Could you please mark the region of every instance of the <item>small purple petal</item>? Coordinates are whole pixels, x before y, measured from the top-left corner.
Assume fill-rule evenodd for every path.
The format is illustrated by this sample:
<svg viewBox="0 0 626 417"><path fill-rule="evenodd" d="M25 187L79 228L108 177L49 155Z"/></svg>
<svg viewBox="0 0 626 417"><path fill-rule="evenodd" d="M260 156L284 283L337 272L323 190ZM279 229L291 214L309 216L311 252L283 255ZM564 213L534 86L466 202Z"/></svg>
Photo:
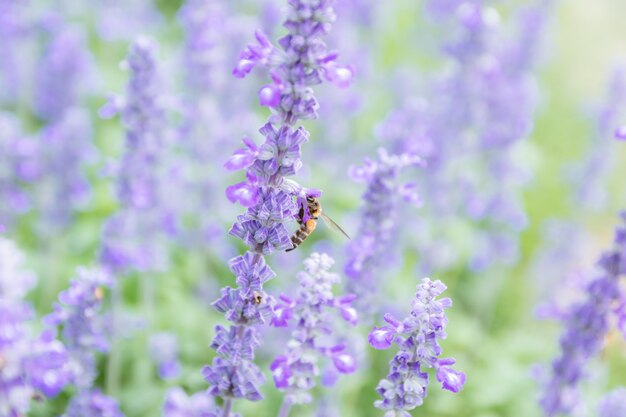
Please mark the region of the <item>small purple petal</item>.
<svg viewBox="0 0 626 417"><path fill-rule="evenodd" d="M442 383L442 388L448 390L452 392L457 393L462 389L464 384L466 380L466 377L464 373L455 370L448 366L442 366L437 369L436 376L438 381Z"/></svg>
<svg viewBox="0 0 626 417"><path fill-rule="evenodd" d="M246 181L227 187L226 191L226 195L229 200L233 203L239 202L242 206L247 207L253 206L257 203L259 196L259 192L257 187L248 183Z"/></svg>
<svg viewBox="0 0 626 417"><path fill-rule="evenodd" d="M356 361L353 356L347 353L339 353L332 357L335 368L341 373L347 374L352 373L357 369Z"/></svg>
<svg viewBox="0 0 626 417"><path fill-rule="evenodd" d="M232 72L235 77L239 78L243 78L251 72L255 65L255 62L249 59L243 58L238 61L237 65Z"/></svg>
<svg viewBox="0 0 626 417"><path fill-rule="evenodd" d="M380 350L384 350L389 348L393 341L396 330L389 326L384 326L386 327L375 328L369 333L368 337L368 341L371 346L376 349Z"/></svg>

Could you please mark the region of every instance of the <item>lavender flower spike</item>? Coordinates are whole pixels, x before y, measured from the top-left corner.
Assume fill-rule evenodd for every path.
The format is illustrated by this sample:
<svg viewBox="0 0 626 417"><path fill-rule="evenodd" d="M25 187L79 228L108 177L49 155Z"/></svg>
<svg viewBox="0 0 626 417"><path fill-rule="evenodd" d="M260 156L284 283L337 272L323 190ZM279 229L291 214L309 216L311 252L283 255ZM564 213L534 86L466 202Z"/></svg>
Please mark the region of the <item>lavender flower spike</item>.
<svg viewBox="0 0 626 417"><path fill-rule="evenodd" d="M326 254L314 253L304 261L305 271L298 274L299 286L296 300L292 300L284 295L280 297L281 302L275 309L276 315L271 324L279 327L286 326L291 318L295 324L291 338L287 344L286 354L277 356L270 367L276 387L285 392L284 409L294 404L311 402L310 390L315 386L315 378L320 374L319 363L322 358L332 362L332 373L350 374L356 370L355 358L348 352L343 344L329 345L329 339L332 340L332 332L335 327L332 312L341 317L352 325L356 325L357 319L356 311L351 307L352 296L335 297L331 288L340 281L340 276L329 271L335 261ZM280 416L285 417L286 413Z"/></svg>
<svg viewBox="0 0 626 417"><path fill-rule="evenodd" d="M447 288L441 281L432 281L428 278L424 278L418 287L410 315L401 321L389 314L384 315L384 319L388 324L382 327L372 329L368 338L371 346L377 349L389 349L393 343L398 346L399 351L390 362L390 371L386 379L381 380L376 390L383 398L375 402L376 407L387 411L386 416L411 416L408 412L423 403L429 382L429 377L425 370L429 368L436 368L436 379L442 384L442 388L456 393L462 389L466 379L465 374L452 368L456 360L449 358L440 358L442 350L438 342L446 338L445 329L448 321L444 311L453 304L449 298L437 299Z"/></svg>
<svg viewBox="0 0 626 417"><path fill-rule="evenodd" d="M70 401L64 417L95 417L99 416L116 417L124 417L115 400L102 394L93 387L97 375L96 352L108 352L109 348L107 324L108 320L101 312L105 288L111 288L113 284L111 277L99 270L82 268L77 271L77 277L71 281L69 288L59 294L59 303L54 306L54 312L46 317L46 321L50 325L63 327L62 335L68 347L74 371L74 383L77 389L77 393Z"/></svg>
<svg viewBox="0 0 626 417"><path fill-rule="evenodd" d="M296 220L299 209L294 200L303 201L308 191L287 177L295 175L302 165L300 145L308 140L308 132L302 127L294 127L299 120L316 118L317 105L311 86L322 83L322 76L342 86L351 75L350 70L335 63L338 54L327 52L322 36L328 33L334 16L330 0L305 1L301 0L289 0L289 14L285 23L288 34L278 41L282 51L275 47L262 32L257 32L257 42L247 47L233 73L239 77L245 76L256 66L267 66L273 83L261 88L259 95L262 105L269 106L273 114L260 130L266 141L258 148L251 139L245 141L246 148L237 151L226 164L228 170L246 169L246 180L227 188L226 194L231 203L239 202L249 210L239 217L229 233L243 240L249 251L229 262L239 288L226 287L214 305L232 323L229 328L217 326L215 339L210 346L218 353L211 366L205 367L203 374L210 386L209 393L224 399L222 415L226 417L230 416L233 399L240 398L256 401L262 398L259 387L264 381L263 375L254 362L254 353L260 342L256 326L269 322L273 314L274 299L263 291L263 284L276 274L265 264L264 256L293 247L284 223Z"/></svg>
<svg viewBox="0 0 626 417"><path fill-rule="evenodd" d="M28 412L34 395L40 393L48 397L56 396L69 381L71 376L68 361L68 354L62 343L53 337L50 332L45 332L39 337L34 336L31 327L34 313L30 306L24 302L24 297L35 284L35 275L24 268L24 255L13 242L0 237L0 415L13 417L24 415Z"/></svg>
<svg viewBox="0 0 626 417"><path fill-rule="evenodd" d="M99 110L102 117L109 117L120 111L126 130L126 150L118 168L117 195L121 207L118 213L109 219L104 227L103 235L104 239L101 257L104 265L112 271L121 273L130 270L149 271L160 270L164 268L168 258L166 252L165 233L172 222L172 211L166 208L165 188L171 184L171 177L166 171L166 159L168 155L167 124L160 91L161 86L157 68L157 44L149 38L139 38L131 45L125 64L130 72L126 95L123 100L115 99Z"/></svg>
<svg viewBox="0 0 626 417"><path fill-rule="evenodd" d="M421 163L421 158L408 153L391 155L384 149L380 147L377 159L365 161L362 167L351 168L350 173L353 180L364 183L368 186L363 196L363 205L358 235L348 246L348 257L344 270L348 278L346 288L358 297L355 303L357 310L369 321L373 311L376 311L381 270L386 268L393 237L397 231L397 218L401 200L420 206L420 200L416 192L414 184L403 182L401 177L404 171Z"/></svg>
<svg viewBox="0 0 626 417"><path fill-rule="evenodd" d="M594 355L599 352L608 331L611 317L617 314L618 322L624 322L623 309L624 301L620 289L620 282L626 275L626 212L621 212L622 224L616 228L613 249L606 252L600 257L598 264L599 269L598 274L585 288L586 298L580 302L573 305L569 311L564 314L564 329L560 339L561 354L552 362L550 378L543 390L543 395L540 402L545 414L550 417L569 412L577 405L578 387L585 374L585 367Z"/></svg>

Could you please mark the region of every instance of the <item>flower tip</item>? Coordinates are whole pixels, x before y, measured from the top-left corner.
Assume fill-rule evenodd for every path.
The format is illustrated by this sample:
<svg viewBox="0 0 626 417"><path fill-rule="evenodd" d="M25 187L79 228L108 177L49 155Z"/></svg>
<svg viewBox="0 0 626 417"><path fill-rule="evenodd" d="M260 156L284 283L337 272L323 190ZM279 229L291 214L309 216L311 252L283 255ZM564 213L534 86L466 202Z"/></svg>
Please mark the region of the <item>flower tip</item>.
<svg viewBox="0 0 626 417"><path fill-rule="evenodd" d="M368 337L368 341L371 346L376 349L381 350L385 350L389 348L392 344L395 331L389 327L384 327L378 328L374 327L374 329L369 333Z"/></svg>
<svg viewBox="0 0 626 417"><path fill-rule="evenodd" d="M436 375L437 379L442 385L442 389L457 393L464 388L463 387L466 381L466 375L462 372L457 371L448 366L441 366L437 371Z"/></svg>
<svg viewBox="0 0 626 417"><path fill-rule="evenodd" d="M622 140L626 141L626 125L619 127L615 132L615 136L618 140Z"/></svg>
<svg viewBox="0 0 626 417"><path fill-rule="evenodd" d="M356 361L352 355L345 353L341 353L333 356L333 363L338 372L345 374L347 374L355 372L357 367Z"/></svg>
<svg viewBox="0 0 626 417"><path fill-rule="evenodd" d="M280 103L281 95L280 89L275 85L266 85L261 88L258 93L259 100L261 106L273 107L277 107Z"/></svg>
<svg viewBox="0 0 626 417"><path fill-rule="evenodd" d="M355 72L353 66L332 65L327 71L327 78L333 83L340 88L345 88L349 87L354 77Z"/></svg>
<svg viewBox="0 0 626 417"><path fill-rule="evenodd" d="M254 61L248 59L242 58L238 62L236 67L233 69L232 74L237 78L243 78L247 76L251 71L255 65Z"/></svg>
<svg viewBox="0 0 626 417"><path fill-rule="evenodd" d="M251 185L246 182L243 182L227 187L225 192L228 199L233 203L239 202L242 206L247 207L253 206L257 203L258 197L258 190L255 186Z"/></svg>

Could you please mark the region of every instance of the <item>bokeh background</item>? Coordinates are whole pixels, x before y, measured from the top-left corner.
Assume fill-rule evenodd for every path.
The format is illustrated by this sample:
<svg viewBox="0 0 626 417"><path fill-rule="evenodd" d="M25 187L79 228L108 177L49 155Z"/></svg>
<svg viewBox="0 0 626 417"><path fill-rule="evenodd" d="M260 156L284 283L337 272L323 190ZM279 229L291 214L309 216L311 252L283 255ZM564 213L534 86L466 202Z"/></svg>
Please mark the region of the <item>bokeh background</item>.
<svg viewBox="0 0 626 417"><path fill-rule="evenodd" d="M528 220L518 234L519 250L512 261L500 262L496 254L483 269L468 266L481 225L467 221L451 222L443 234L422 235L425 220L436 232L438 217L428 210L428 198L422 208L402 208L397 220L402 229L393 243L396 255L382 272L375 323L388 311L408 312L413 288L426 273L445 282L455 305L449 312L448 338L443 344L445 355L454 357L468 378L464 391L455 395L432 386L424 406L415 410L414 415L469 417L539 416L537 373L557 354L560 323L541 319L541 305L565 303L576 293L574 271L590 269L602 250L609 247L620 209L626 209L626 146L598 129L598 120L609 99L615 103L615 127L626 123L626 88L611 84L626 60L626 2L619 0L570 0L556 2L548 9L535 67L536 99L531 132L514 146L515 162L528 174L516 191ZM233 120L211 120L211 128L223 124L228 128L227 138L214 139L207 129L204 160L191 174L210 183L200 196L172 190L171 197L185 202L212 226L210 238L190 238L167 247L172 260L163 271L119 277L128 334L114 342L110 356L100 358L98 383L106 393L117 397L127 417L159 416L166 389L178 384L190 392L206 389L200 371L214 356L208 346L222 317L209 306L224 285L233 284L226 260L244 250L226 231L242 208L227 202L223 189L242 178L221 168L244 134L254 136L268 110L257 105L256 90L265 83L261 75L241 81L229 76L238 51L244 48L258 26L276 37L284 1L222 0L235 27L216 39L226 51L220 65L212 69L222 92L239 96L245 110ZM30 1L19 14L22 24L38 26L18 47L20 80L17 97L0 101L0 111L18 119L22 130L35 137L48 123L36 111L36 74L53 32L48 29L55 19L79 32L91 55L90 74L79 81L82 92L78 107L86 114L89 134L82 136L96 147L84 167L92 191L84 203L73 208L68 222L49 221L41 208L67 204L62 195L46 199L47 185L23 185L37 197L29 209L7 221L4 235L20 245L40 283L27 297L41 316L49 313L59 291L66 287L77 266L97 263L104 222L117 210L111 167L124 151L124 127L117 116L106 120L97 115L110 93L124 93L128 74L123 63L131 42L141 34L157 40L161 85L171 124L180 125L186 100L207 100L208 114L221 100L211 101L209 90L194 95L185 90L184 38L186 34L179 1ZM305 123L312 136L304 148L301 183L324 190L323 207L350 235L358 235L364 186L349 179L348 168L376 155L385 121L408 98L422 95L430 79L446 71L449 59L440 50L446 27L429 18L422 1L339 0L337 22L328 44L341 50L343 62L355 64L356 80L346 91L327 86L319 87L320 119ZM385 376L392 353L363 347L362 366L355 374L344 377L333 389L316 388L317 404L299 407L292 412L301 415L381 416L373 406L377 381ZM335 258L337 272L345 264L347 240L323 226L298 251L272 256L270 263L279 275L265 287L272 294L291 291L303 258L315 251L325 251ZM617 333L607 340L602 354L591 364L581 415L594 416L596 404L601 394L626 383L626 343ZM178 339L181 374L173 380L161 381L147 352L148 335L158 331L172 332ZM234 408L243 415L275 416L282 397L269 380L263 390L267 399L259 403L238 402ZM425 238L445 240L454 252L453 261L427 269L429 254L419 252L414 235L423 246ZM284 335L268 328L257 362L266 370ZM35 405L31 416L61 415L69 393ZM494 1L504 27L512 23L517 7L527 2ZM404 175L428 182L428 167ZM579 174L582 167L594 160L600 174ZM354 335L365 341L369 326L353 328ZM119 361L116 378L109 375L111 355ZM45 173L48 177L63 176L64 165ZM154 291L154 299L146 302L145 291Z"/></svg>

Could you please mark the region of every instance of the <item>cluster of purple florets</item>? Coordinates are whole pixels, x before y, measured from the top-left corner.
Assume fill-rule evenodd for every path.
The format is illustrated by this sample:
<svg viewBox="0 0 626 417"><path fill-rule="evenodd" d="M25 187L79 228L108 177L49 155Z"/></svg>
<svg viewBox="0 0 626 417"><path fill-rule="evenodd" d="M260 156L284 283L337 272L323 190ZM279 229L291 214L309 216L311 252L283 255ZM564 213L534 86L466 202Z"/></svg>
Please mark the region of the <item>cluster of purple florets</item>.
<svg viewBox="0 0 626 417"><path fill-rule="evenodd" d="M4 416L17 416L25 414L30 410L32 398L37 394L42 394L48 397L54 397L72 380L74 373L69 364L69 355L65 346L55 338L53 332L45 331L38 336L31 326L34 313L31 307L23 298L36 282L36 277L24 267L24 256L13 242L0 236L0 386L2 395L0 395L0 414Z"/></svg>
<svg viewBox="0 0 626 417"><path fill-rule="evenodd" d="M400 321L389 313L383 317L387 324L382 327L374 328L369 335L369 344L376 349L389 349L394 343L400 350L390 362L390 374L380 382L376 390L383 398L375 403L376 407L405 413L400 415L408 415L406 411L421 405L426 395L429 381L428 375L425 371L429 368L436 368L436 377L444 389L454 392L460 392L465 382L465 374L452 368L456 360L449 358L440 358L442 350L438 342L446 338L445 329L448 321L444 310L452 305L452 301L448 298L437 299L447 288L441 281L433 281L425 277L418 287L410 315Z"/></svg>
<svg viewBox="0 0 626 417"><path fill-rule="evenodd" d="M351 304L355 297L351 295L335 297L332 290L333 285L340 282L340 276L329 271L335 262L326 254L314 253L304 261L305 270L298 274L299 285L296 299L282 294L275 308L275 317L271 320L274 327L286 327L292 321L293 329L286 353L276 356L270 367L276 387L285 391L285 403L290 404L307 403L311 401L310 391L316 384L315 378L322 373L319 362L324 358L328 358L333 365L324 367L322 381L331 385L336 379L336 373L346 374L354 372L357 367L356 360L344 343L327 340L337 326L335 322L340 318L353 326L357 324L358 314ZM335 315L329 314L335 309Z"/></svg>
<svg viewBox="0 0 626 417"><path fill-rule="evenodd" d="M604 339L611 327L612 320L621 325L626 322L626 298L620 286L623 279L626 275L626 213L622 213L622 224L616 228L613 249L604 253L600 258L596 277L586 285L583 300L572 305L563 315L564 329L560 339L561 354L552 362L549 380L545 384L540 404L547 416L555 416L561 413L568 413L581 401L578 392L580 383L585 376L589 361L601 350Z"/></svg>

